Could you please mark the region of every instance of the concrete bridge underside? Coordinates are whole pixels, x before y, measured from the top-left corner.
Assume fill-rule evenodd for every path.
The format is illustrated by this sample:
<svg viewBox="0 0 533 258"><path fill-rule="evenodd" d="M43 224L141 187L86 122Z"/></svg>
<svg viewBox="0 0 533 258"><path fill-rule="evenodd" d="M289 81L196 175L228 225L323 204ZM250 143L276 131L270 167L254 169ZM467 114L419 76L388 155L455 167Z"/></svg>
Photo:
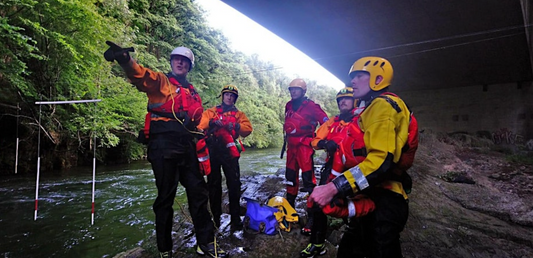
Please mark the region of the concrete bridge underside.
<svg viewBox="0 0 533 258"><path fill-rule="evenodd" d="M416 113L422 128L447 132L463 131L473 133L480 131L494 132L505 128L528 139L533 138L533 68L533 5L531 0L430 1L426 0L392 1L381 0L369 1L272 0L259 1L222 0L227 4L259 23L305 53L347 84L349 80L347 73L353 62L360 57L373 55L385 57L392 62L395 72L392 91L400 93Z"/></svg>

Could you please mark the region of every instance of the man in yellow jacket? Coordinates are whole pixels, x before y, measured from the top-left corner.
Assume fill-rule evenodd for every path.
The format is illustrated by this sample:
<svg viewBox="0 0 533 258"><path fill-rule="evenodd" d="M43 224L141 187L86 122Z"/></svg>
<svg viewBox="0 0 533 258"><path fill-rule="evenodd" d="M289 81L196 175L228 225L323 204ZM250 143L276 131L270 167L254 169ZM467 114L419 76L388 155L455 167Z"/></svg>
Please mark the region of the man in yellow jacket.
<svg viewBox="0 0 533 258"><path fill-rule="evenodd" d="M238 87L232 85L227 85L222 88L221 93L222 103L203 112L201 121L198 127L207 132L211 166L211 173L207 176L208 182L210 206L217 229L220 225L222 188L221 185L221 167L223 170L226 178L229 200L229 210L231 218L231 226L232 230L239 230L243 227L240 218L240 187L241 189L239 159L242 146L239 137L246 137L251 134L253 129L251 123L244 113L236 108L235 104L239 95Z"/></svg>
<svg viewBox="0 0 533 258"><path fill-rule="evenodd" d="M407 143L410 113L405 103L398 96L379 97L388 91L393 77L393 68L388 60L378 57L365 57L356 61L352 66L349 73L354 94L358 108L364 108L357 123L364 134L364 141L366 157L361 163L345 171L328 184L316 187L310 197L312 201L323 207L329 205L334 198L350 196L360 192L364 193L375 202L375 210L364 217L352 220L339 245L338 257L377 257L398 258L402 257L399 237L408 219L408 208L407 195L400 181L390 180L389 176L393 167L399 160L402 153L402 147Z"/></svg>

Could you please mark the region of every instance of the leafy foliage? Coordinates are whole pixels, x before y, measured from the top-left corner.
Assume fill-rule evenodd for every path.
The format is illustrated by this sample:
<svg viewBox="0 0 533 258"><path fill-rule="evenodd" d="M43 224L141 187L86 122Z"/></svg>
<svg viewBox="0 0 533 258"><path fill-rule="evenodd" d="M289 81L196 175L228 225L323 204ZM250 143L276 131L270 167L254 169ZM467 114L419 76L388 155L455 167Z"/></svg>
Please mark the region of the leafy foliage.
<svg viewBox="0 0 533 258"><path fill-rule="evenodd" d="M227 84L237 85L241 91L237 106L247 114L255 130L245 141L246 146L261 148L281 145L284 105L290 98L286 87L291 80L270 63L260 60L257 55L248 56L229 48L228 41L222 33L209 27L203 16L203 12L193 1L184 0L7 0L0 3L0 104L13 107L22 102L21 124L24 128L27 153L35 153L38 131L43 133L44 148L70 150L78 153L82 160L90 156L94 136L97 140L99 162L108 162L109 152L120 153L118 159L126 161L144 156L143 146L134 143L134 138L143 125L147 97L140 93L127 82L119 66L104 60L102 54L106 49L105 40L111 40L125 47L133 46L137 51L131 55L142 65L158 71L169 71L169 55L174 47L183 45L192 49L196 58L195 66L188 77L203 97L205 108L220 104L220 89ZM323 106L328 114L334 115L337 109L334 99L335 90L308 81L308 96ZM43 105L41 114L35 101L62 100L76 100L80 99L102 99L98 104ZM13 109L2 108L2 114L15 116ZM39 114L42 120L38 128Z"/></svg>

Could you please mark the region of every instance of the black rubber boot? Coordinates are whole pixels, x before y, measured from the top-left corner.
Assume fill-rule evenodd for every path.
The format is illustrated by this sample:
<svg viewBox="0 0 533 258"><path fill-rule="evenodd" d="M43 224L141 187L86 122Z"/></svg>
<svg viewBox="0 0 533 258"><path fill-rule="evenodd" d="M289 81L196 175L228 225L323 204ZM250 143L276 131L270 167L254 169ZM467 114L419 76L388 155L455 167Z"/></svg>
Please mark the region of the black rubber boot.
<svg viewBox="0 0 533 258"><path fill-rule="evenodd" d="M307 212L308 217L306 225L301 229L301 234L309 236L311 235L312 228L314 221L314 213L312 212Z"/></svg>

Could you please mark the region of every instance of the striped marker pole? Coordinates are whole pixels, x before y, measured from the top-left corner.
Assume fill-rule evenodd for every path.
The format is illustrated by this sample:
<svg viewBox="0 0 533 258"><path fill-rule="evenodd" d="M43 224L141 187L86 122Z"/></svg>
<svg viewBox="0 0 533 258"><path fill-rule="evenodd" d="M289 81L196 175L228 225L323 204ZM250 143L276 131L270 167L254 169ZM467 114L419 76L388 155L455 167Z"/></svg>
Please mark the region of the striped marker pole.
<svg viewBox="0 0 533 258"><path fill-rule="evenodd" d="M39 179L40 161L40 157L38 157L37 165L37 169L36 186L35 199L34 216L34 220L38 219L37 218L38 208L38 199L39 183Z"/></svg>
<svg viewBox="0 0 533 258"><path fill-rule="evenodd" d="M37 218L38 208L38 193L39 189L40 169L40 145L41 125L41 114L42 108L41 110L42 105L39 105L39 118L38 123L39 121L38 136L38 148L37 167L36 186L35 200L34 215L34 220L38 219Z"/></svg>
<svg viewBox="0 0 533 258"><path fill-rule="evenodd" d="M96 163L96 149L97 145L96 140L96 131L95 133L96 127L96 121L97 107L97 103L95 103L94 110L95 115L94 118L94 130L93 135L94 133L93 148L93 170L92 189L92 194L91 213L91 225L95 224L94 223L95 199L95 183Z"/></svg>
<svg viewBox="0 0 533 258"><path fill-rule="evenodd" d="M17 105L17 118L16 135L16 149L15 166L15 174L17 174L18 170L18 162L19 144L19 119L20 107L18 102Z"/></svg>
<svg viewBox="0 0 533 258"><path fill-rule="evenodd" d="M93 157L93 167L92 192L92 196L91 213L91 225L95 224L94 223L94 219L95 203L95 175L96 159L97 158ZM95 148L95 143L94 146L93 144L94 148Z"/></svg>
<svg viewBox="0 0 533 258"><path fill-rule="evenodd" d="M41 110L42 105L51 104L67 104L90 103L95 103L95 126L96 124L96 103L101 101L101 99L94 99L92 100L82 100L60 101L45 101L35 102L36 105L39 105L39 119L38 148L37 167L36 190L35 199L34 220L38 219L37 218L38 208L38 196L40 173L40 144L41 122L41 118L42 108ZM94 203L95 181L95 177L96 155L96 133L95 135L93 147L94 148L93 167L93 171L92 194L92 198L91 219L91 226L94 222Z"/></svg>
<svg viewBox="0 0 533 258"><path fill-rule="evenodd" d="M18 172L18 168L19 146L20 139L19 141L19 121L20 113L21 107L20 109L20 105L17 101L17 105L15 106L0 103L0 106L10 108L18 110L16 112L16 143L15 162L15 174L19 173Z"/></svg>

